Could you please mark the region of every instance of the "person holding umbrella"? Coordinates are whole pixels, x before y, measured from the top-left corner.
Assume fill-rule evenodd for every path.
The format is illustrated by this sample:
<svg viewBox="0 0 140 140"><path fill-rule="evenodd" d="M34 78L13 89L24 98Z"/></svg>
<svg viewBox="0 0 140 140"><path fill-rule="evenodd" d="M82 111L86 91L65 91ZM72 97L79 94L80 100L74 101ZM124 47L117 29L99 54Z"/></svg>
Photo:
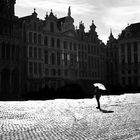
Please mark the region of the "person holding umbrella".
<svg viewBox="0 0 140 140"><path fill-rule="evenodd" d="M96 108L100 110L101 110L100 104L100 100L101 94L100 90L106 90L105 86L103 84L99 83L92 84L94 85L94 93L97 103L97 107Z"/></svg>

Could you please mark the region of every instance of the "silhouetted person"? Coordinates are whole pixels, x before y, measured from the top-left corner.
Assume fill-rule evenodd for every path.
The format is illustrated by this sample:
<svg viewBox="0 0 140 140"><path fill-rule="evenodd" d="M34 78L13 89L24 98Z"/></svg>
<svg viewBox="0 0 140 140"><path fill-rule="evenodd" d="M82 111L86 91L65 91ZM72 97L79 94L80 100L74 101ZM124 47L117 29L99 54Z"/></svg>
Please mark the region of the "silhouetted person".
<svg viewBox="0 0 140 140"><path fill-rule="evenodd" d="M98 87L95 87L94 92L95 97L97 102L97 107L96 108L100 110L101 110L100 103L100 99L101 95L100 91Z"/></svg>

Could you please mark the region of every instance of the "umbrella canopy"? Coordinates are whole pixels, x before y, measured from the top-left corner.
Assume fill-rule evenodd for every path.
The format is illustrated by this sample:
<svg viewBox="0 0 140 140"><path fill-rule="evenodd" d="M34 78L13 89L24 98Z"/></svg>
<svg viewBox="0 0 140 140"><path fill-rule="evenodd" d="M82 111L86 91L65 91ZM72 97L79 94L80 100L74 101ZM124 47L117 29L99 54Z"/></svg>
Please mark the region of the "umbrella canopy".
<svg viewBox="0 0 140 140"><path fill-rule="evenodd" d="M105 86L103 84L99 83L96 83L92 84L96 87L97 87L102 90L106 90Z"/></svg>

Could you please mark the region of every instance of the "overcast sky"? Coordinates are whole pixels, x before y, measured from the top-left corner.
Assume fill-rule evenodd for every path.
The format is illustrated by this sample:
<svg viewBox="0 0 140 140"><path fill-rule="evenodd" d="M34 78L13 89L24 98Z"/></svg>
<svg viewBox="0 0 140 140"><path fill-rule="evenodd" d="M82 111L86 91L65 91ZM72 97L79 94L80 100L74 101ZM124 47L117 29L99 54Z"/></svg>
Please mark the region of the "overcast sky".
<svg viewBox="0 0 140 140"><path fill-rule="evenodd" d="M110 33L111 28L115 38L116 37L117 37L120 32L121 34L121 30L125 28L128 24L135 23L140 21L140 0L79 0L81 1L75 0L16 0L16 15L20 17L28 15L32 13L34 8L35 8L39 18L44 19L46 12L50 13L51 8L52 9L55 16L56 14L58 18L59 18L67 15L68 7L71 6L71 15L74 19L74 22L75 26L79 26L79 22L82 20L85 26L85 30L88 31L93 19L96 26L96 30L101 40L106 43L107 40Z"/></svg>

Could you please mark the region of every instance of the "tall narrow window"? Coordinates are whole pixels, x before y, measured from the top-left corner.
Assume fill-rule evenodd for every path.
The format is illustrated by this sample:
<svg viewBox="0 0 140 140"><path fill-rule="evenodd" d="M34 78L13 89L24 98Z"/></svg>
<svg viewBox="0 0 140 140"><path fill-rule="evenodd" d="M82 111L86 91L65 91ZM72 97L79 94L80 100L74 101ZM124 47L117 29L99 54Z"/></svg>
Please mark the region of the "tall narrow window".
<svg viewBox="0 0 140 140"><path fill-rule="evenodd" d="M34 30L38 29L37 28L37 24L38 23L34 22Z"/></svg>
<svg viewBox="0 0 140 140"><path fill-rule="evenodd" d="M2 59L5 59L6 48L5 47L5 43L2 43L2 48L1 53Z"/></svg>
<svg viewBox="0 0 140 140"><path fill-rule="evenodd" d="M37 41L37 35L38 34L34 33L34 42L36 45Z"/></svg>
<svg viewBox="0 0 140 140"><path fill-rule="evenodd" d="M128 64L131 64L131 44L129 43L127 43L127 58Z"/></svg>
<svg viewBox="0 0 140 140"><path fill-rule="evenodd" d="M34 73L36 76L37 72L37 63L35 61L34 66Z"/></svg>
<svg viewBox="0 0 140 140"><path fill-rule="evenodd" d="M35 46L34 51L34 58L37 58L37 48Z"/></svg>
<svg viewBox="0 0 140 140"><path fill-rule="evenodd" d="M44 38L44 45L46 45L47 47L48 43L48 37L46 35Z"/></svg>
<svg viewBox="0 0 140 140"><path fill-rule="evenodd" d="M31 62L29 62L29 74L33 74L33 63Z"/></svg>
<svg viewBox="0 0 140 140"><path fill-rule="evenodd" d="M29 47L29 57L32 58L32 55L33 51L32 47Z"/></svg>
<svg viewBox="0 0 140 140"><path fill-rule="evenodd" d="M39 34L38 37L38 43L41 44L41 34Z"/></svg>
<svg viewBox="0 0 140 140"><path fill-rule="evenodd" d="M53 32L54 32L54 23L52 21L50 24L50 31Z"/></svg>
<svg viewBox="0 0 140 140"><path fill-rule="evenodd" d="M53 37L51 40L51 46L54 47L55 45L55 41Z"/></svg>
<svg viewBox="0 0 140 140"><path fill-rule="evenodd" d="M32 43L32 32L29 32L29 42Z"/></svg>
<svg viewBox="0 0 140 140"><path fill-rule="evenodd" d="M55 56L53 52L51 56L52 65L56 64L55 63Z"/></svg>
<svg viewBox="0 0 140 140"><path fill-rule="evenodd" d="M64 49L67 49L67 43L68 42L64 41Z"/></svg>
<svg viewBox="0 0 140 140"><path fill-rule="evenodd" d="M57 52L57 65L60 65L61 61L60 58L61 60L60 56L60 52Z"/></svg>
<svg viewBox="0 0 140 140"><path fill-rule="evenodd" d="M41 48L38 48L38 58L41 59L42 57L42 52Z"/></svg>
<svg viewBox="0 0 140 140"><path fill-rule="evenodd" d="M45 50L45 55L44 53L45 57L45 64L48 64L48 51Z"/></svg>
<svg viewBox="0 0 140 140"><path fill-rule="evenodd" d="M60 48L60 39L57 39L57 48Z"/></svg>
<svg viewBox="0 0 140 140"><path fill-rule="evenodd" d="M42 64L40 62L38 65L38 70L40 76L42 73Z"/></svg>
<svg viewBox="0 0 140 140"><path fill-rule="evenodd" d="M134 48L134 52L137 52L138 50L138 46L137 42L134 42L133 44Z"/></svg>
<svg viewBox="0 0 140 140"><path fill-rule="evenodd" d="M6 56L8 60L10 57L10 45L8 43L6 46Z"/></svg>

